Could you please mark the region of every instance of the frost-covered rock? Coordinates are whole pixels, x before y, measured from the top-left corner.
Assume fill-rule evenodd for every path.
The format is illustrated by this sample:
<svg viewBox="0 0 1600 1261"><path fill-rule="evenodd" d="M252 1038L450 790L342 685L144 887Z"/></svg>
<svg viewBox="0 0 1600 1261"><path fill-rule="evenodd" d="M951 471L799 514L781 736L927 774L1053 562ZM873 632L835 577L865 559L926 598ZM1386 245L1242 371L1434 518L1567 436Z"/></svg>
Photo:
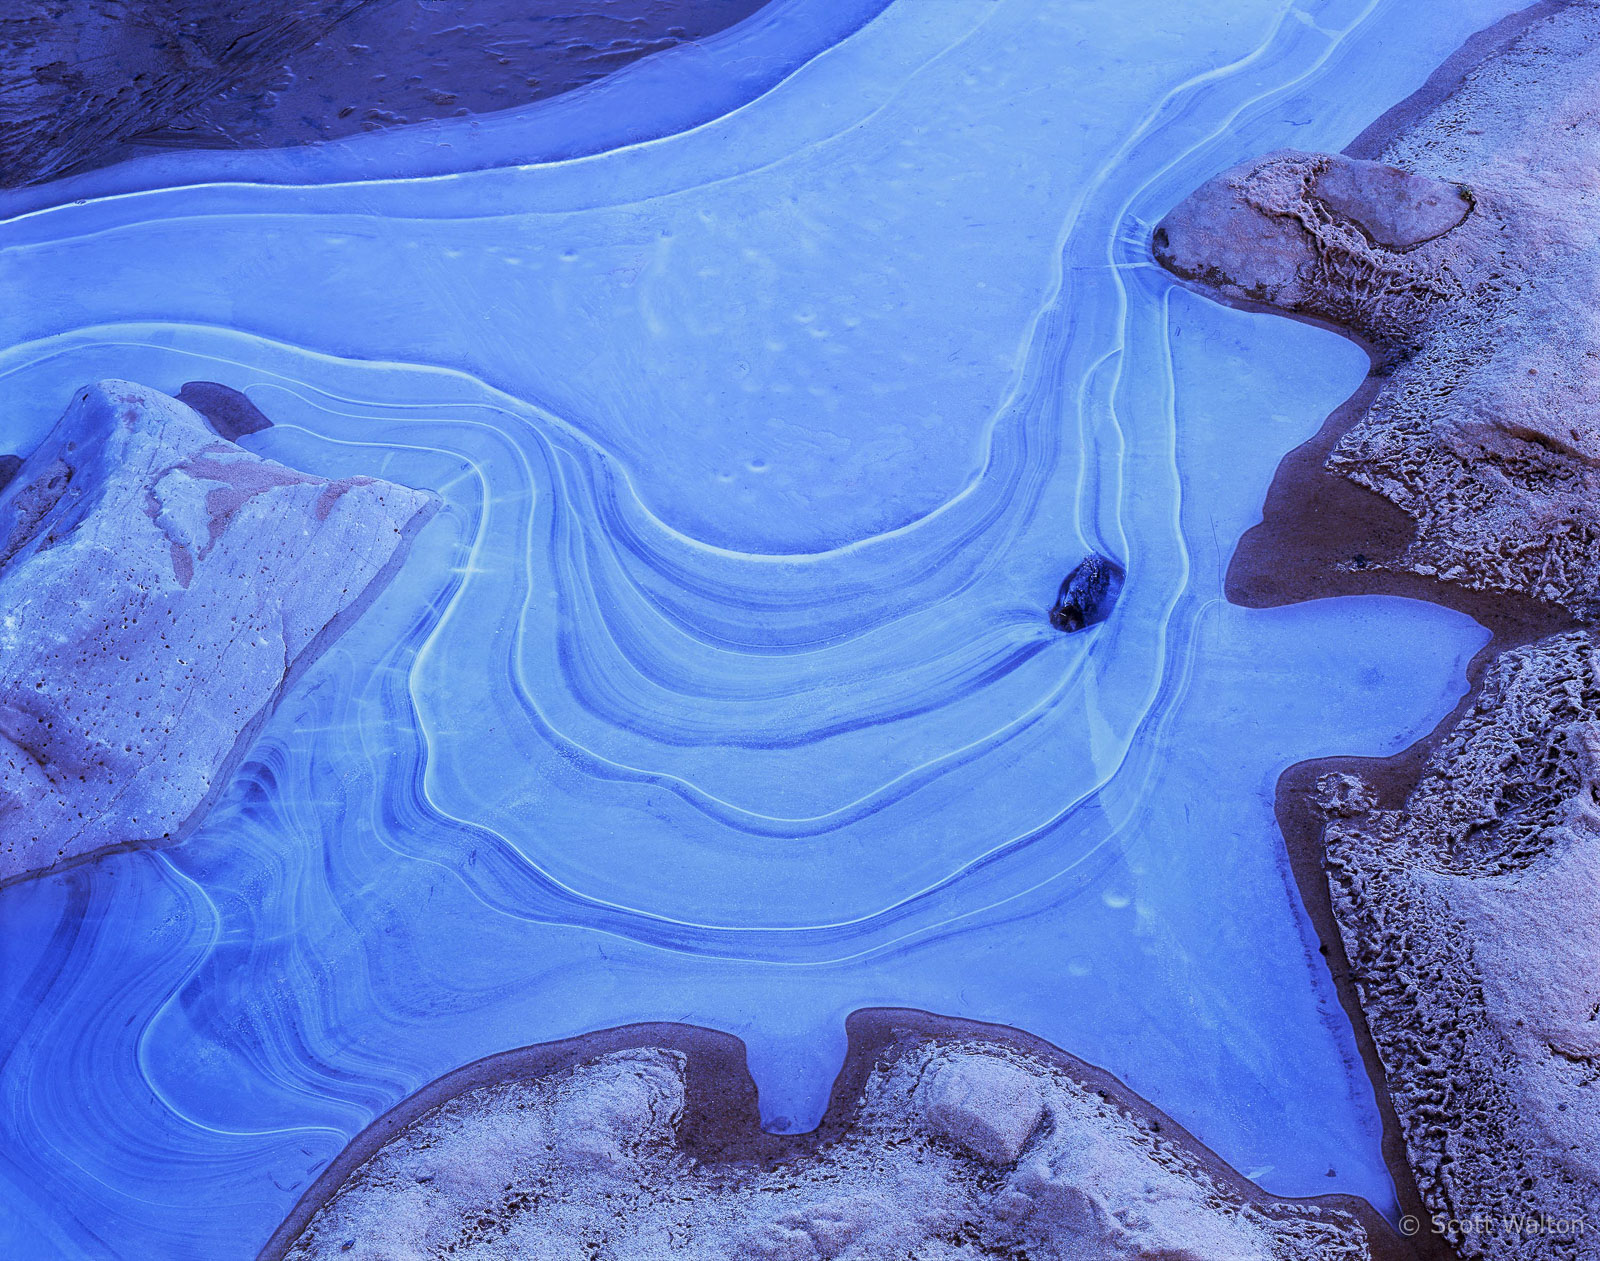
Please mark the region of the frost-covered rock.
<svg viewBox="0 0 1600 1261"><path fill-rule="evenodd" d="M1458 186L1377 163L1337 155L1281 150L1239 165L1207 182L1171 211L1155 229L1152 243L1157 259L1176 275L1204 284L1227 298L1273 305L1288 312L1347 325L1379 348L1398 350L1415 347L1434 311L1457 292L1447 261L1453 246L1415 252L1460 225L1472 207L1466 192Z"/></svg>
<svg viewBox="0 0 1600 1261"><path fill-rule="evenodd" d="M543 1261L591 1254L624 1261L694 1258L764 1261L973 1261L985 1257L1119 1261L1358 1261L1374 1256L1368 1234L1356 1214L1331 1203L1276 1201L1236 1178L1166 1122L1142 1115L1048 1059L990 1039L915 1036L868 1051L874 1064L843 1128L821 1143L801 1135L759 1157L723 1147L723 1159L701 1160L692 1155L695 1125L726 1126L728 1102L702 1076L694 1098L691 1057L660 1046L617 1051L470 1089L443 1099L429 1086L411 1121L356 1163L263 1252L264 1261L371 1261L450 1255L468 1261Z"/></svg>
<svg viewBox="0 0 1600 1261"><path fill-rule="evenodd" d="M1036 1077L1004 1059L993 1057L963 1057L937 1068L923 1088L923 1112L932 1130L953 1140L981 1159L996 1165L1014 1165L1044 1115L1044 1100Z"/></svg>
<svg viewBox="0 0 1600 1261"><path fill-rule="evenodd" d="M1451 1220L1507 1224L1459 1239L1467 1255L1503 1259L1600 1256L1600 1239L1576 1223L1600 1221L1600 831L1600 633L1579 630L1510 650L1495 660L1473 705L1439 742L1419 782L1400 809L1379 809L1374 796L1349 775L1326 775L1319 785L1327 820L1324 832L1332 904L1420 1191L1431 1209ZM1509 1224L1527 1219L1565 1225L1525 1236Z"/></svg>
<svg viewBox="0 0 1600 1261"><path fill-rule="evenodd" d="M328 481L262 459L219 437L192 408L154 390L118 380L81 389L61 420L0 493L0 880L14 879L116 847L176 840L195 823L291 675L317 655L397 565L433 501L421 492L362 477Z"/></svg>
<svg viewBox="0 0 1600 1261"><path fill-rule="evenodd" d="M1152 243L1157 259L1178 275L1227 299L1253 302L1351 329L1373 349L1381 375L1369 407L1333 448L1326 467L1397 505L1417 526L1404 554L1364 563L1484 591L1515 592L1563 606L1585 620L1600 616L1600 319L1594 190L1600 166L1600 130L1592 106L1600 81L1600 11L1581 3L1538 13L1517 40L1481 64L1385 144L1379 162L1285 150L1265 155L1221 174L1184 199L1156 228Z"/></svg>
<svg viewBox="0 0 1600 1261"><path fill-rule="evenodd" d="M1310 191L1313 199L1361 229L1378 247L1404 252L1437 238L1459 225L1471 210L1471 196L1466 188L1381 163L1332 155L1316 175Z"/></svg>

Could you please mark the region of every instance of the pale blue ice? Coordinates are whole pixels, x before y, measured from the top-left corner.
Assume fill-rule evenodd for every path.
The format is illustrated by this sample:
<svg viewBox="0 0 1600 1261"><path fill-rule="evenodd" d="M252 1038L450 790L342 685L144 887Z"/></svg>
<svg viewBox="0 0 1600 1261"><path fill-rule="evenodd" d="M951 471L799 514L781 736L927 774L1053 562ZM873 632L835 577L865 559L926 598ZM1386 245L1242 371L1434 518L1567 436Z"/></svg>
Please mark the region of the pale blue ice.
<svg viewBox="0 0 1600 1261"><path fill-rule="evenodd" d="M0 417L6 450L28 450L85 380L122 376L169 390L197 378L242 388L278 425L245 445L318 474L369 473L436 490L447 502L392 589L291 694L201 832L174 850L132 853L0 892L0 1255L250 1258L314 1175L361 1126L425 1081L484 1053L633 1020L689 1020L746 1038L769 1127L804 1130L819 1117L853 1008L906 1005L1017 1025L1115 1073L1274 1193L1348 1191L1392 1207L1373 1096L1290 878L1271 808L1277 774L1311 755L1392 753L1423 735L1453 707L1484 630L1435 606L1375 596L1248 612L1222 600L1226 561L1259 512L1275 466L1363 377L1365 356L1331 333L1217 307L1176 288L1148 261L1148 225L1205 176L1260 150L1340 147L1510 3L1048 0L777 1L745 25L531 109L292 153L167 156L14 197L1 232ZM1129 582L1109 623L1067 638L1043 616L1064 573L1091 547L1124 560Z"/></svg>

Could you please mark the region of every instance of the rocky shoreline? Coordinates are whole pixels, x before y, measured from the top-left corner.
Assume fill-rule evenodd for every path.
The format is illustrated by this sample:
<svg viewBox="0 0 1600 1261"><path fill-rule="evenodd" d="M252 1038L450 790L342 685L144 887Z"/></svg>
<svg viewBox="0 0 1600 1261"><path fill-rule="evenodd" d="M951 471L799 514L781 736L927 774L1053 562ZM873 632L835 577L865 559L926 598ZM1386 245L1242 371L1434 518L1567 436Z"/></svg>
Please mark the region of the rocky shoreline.
<svg viewBox="0 0 1600 1261"><path fill-rule="evenodd" d="M1278 1201L1230 1169L1189 1134L1113 1078L1042 1041L1011 1029L896 1009L873 1009L849 1017L847 1057L822 1124L809 1135L763 1134L741 1044L728 1035L682 1025L636 1025L496 1055L440 1078L373 1123L310 1188L261 1255L261 1261L454 1255L486 1257L597 1255L626 1257L915 1258L1193 1256L1225 1261L1358 1258L1395 1261L1415 1255L1368 1205L1346 1196ZM482 1151L489 1169L462 1170Z"/></svg>
<svg viewBox="0 0 1600 1261"><path fill-rule="evenodd" d="M1470 613L1495 633L1470 670L1470 694L1427 740L1391 759L1324 759L1290 768L1279 782L1277 808L1298 880L1384 1103L1387 1155L1424 1255L1513 1258L1600 1256L1600 1159L1592 1148L1597 1116L1600 899L1587 875L1595 789L1587 751L1600 723L1600 698L1588 683L1595 587L1593 444L1600 436L1587 287L1590 197L1600 146L1587 107L1596 80L1600 11L1583 4L1537 6L1480 35L1344 155L1273 154L1225 174L1180 206L1155 244L1163 262L1210 295L1336 326L1368 347L1374 375L1277 474L1262 522L1243 539L1229 571L1228 598L1256 607L1368 591L1430 599ZM1472 212L1443 234L1387 245L1363 220L1382 208L1320 197L1318 175L1374 158L1403 169L1404 187L1465 188ZM1206 232L1232 238L1233 252L1210 252Z"/></svg>

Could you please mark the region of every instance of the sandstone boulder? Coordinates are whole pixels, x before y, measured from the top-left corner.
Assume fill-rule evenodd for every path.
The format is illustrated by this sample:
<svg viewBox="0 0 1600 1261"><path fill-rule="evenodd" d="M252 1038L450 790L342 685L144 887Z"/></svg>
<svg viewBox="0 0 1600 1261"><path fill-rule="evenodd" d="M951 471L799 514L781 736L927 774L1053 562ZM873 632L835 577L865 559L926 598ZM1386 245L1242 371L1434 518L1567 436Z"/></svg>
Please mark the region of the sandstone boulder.
<svg viewBox="0 0 1600 1261"><path fill-rule="evenodd" d="M923 1088L923 1114L934 1132L951 1139L984 1161L997 1166L1014 1166L1044 1115L1044 1100L1037 1078L1002 1058L964 1057L941 1066Z"/></svg>
<svg viewBox="0 0 1600 1261"><path fill-rule="evenodd" d="M123 381L104 381L80 391L61 420L0 494L0 882L119 847L175 841L195 824L289 678L327 645L396 567L433 502L422 492L362 477L331 481L294 471L221 439L194 410L159 392Z"/></svg>
<svg viewBox="0 0 1600 1261"><path fill-rule="evenodd" d="M1463 189L1447 182L1342 155L1279 150L1225 171L1197 189L1158 223L1151 240L1155 256L1166 268L1231 300L1269 305L1290 313L1346 326L1384 353L1404 352L1418 346L1430 316L1455 293L1453 277L1436 252L1416 256L1411 251L1450 232L1466 219L1472 205Z"/></svg>
<svg viewBox="0 0 1600 1261"><path fill-rule="evenodd" d="M1377 376L1365 412L1335 441L1327 469L1388 500L1416 523L1402 554L1374 559L1362 547L1363 563L1473 590L1514 592L1563 607L1583 620L1600 618L1600 322L1593 191L1600 162L1600 130L1591 107L1600 73L1600 13L1591 5L1569 5L1529 14L1524 29L1368 154L1381 162L1283 149L1246 162L1209 180L1164 217L1151 239L1156 259L1182 278L1228 301L1254 303L1351 331L1372 351Z"/></svg>
<svg viewBox="0 0 1600 1261"><path fill-rule="evenodd" d="M1381 163L1331 155L1311 184L1312 197L1336 215L1358 226L1378 245L1389 250L1406 251L1444 235L1464 221L1473 204L1465 188Z"/></svg>

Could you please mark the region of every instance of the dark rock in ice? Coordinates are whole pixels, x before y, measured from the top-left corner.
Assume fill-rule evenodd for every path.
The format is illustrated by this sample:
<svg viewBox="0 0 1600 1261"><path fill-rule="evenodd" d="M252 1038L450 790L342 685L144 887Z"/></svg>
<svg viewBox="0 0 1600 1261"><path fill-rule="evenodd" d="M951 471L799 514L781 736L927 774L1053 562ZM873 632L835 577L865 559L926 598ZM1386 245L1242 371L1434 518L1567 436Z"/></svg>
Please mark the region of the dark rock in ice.
<svg viewBox="0 0 1600 1261"><path fill-rule="evenodd" d="M23 461L20 456L12 454L0 456L0 492L4 489L13 479L22 466Z"/></svg>
<svg viewBox="0 0 1600 1261"><path fill-rule="evenodd" d="M1051 624L1063 632L1072 633L1103 621L1108 617L1120 593L1125 576L1123 568L1114 561L1098 553L1092 553L1075 567L1061 585L1056 601L1049 613Z"/></svg>
<svg viewBox="0 0 1600 1261"><path fill-rule="evenodd" d="M242 393L219 383L203 381L185 383L176 397L200 414L220 437L234 442L241 436L261 432L273 423Z"/></svg>

